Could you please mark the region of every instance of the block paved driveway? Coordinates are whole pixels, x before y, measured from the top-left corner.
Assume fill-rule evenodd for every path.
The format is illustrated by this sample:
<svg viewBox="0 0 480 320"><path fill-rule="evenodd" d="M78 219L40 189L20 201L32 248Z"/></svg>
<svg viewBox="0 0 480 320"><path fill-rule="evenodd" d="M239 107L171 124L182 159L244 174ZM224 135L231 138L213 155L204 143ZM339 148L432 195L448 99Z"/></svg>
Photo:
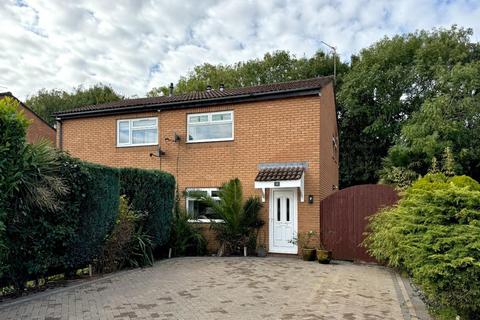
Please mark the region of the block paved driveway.
<svg viewBox="0 0 480 320"><path fill-rule="evenodd" d="M55 289L10 302L0 303L0 319L86 319L250 319L419 319L412 308L405 290L399 284L398 275L383 267L345 263L326 265L289 258L198 257L194 258L180 258L160 261L153 267L122 272L96 280L59 289Z"/></svg>

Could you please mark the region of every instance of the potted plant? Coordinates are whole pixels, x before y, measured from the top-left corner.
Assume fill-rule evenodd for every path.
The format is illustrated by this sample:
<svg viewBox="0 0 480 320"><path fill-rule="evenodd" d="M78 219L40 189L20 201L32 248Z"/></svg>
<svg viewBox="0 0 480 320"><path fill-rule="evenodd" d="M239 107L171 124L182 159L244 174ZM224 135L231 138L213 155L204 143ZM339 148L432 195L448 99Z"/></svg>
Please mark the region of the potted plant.
<svg viewBox="0 0 480 320"><path fill-rule="evenodd" d="M258 245L257 248L257 256L260 257L266 257L266 247L265 247L263 239L264 239L263 235L263 231L262 229L262 233L260 237L257 236ZM257 234L258 236L258 231Z"/></svg>
<svg viewBox="0 0 480 320"><path fill-rule="evenodd" d="M319 246L316 251L316 255L318 262L322 264L329 264L332 258L332 252L326 249L321 240L319 242Z"/></svg>
<svg viewBox="0 0 480 320"><path fill-rule="evenodd" d="M302 257L304 261L314 261L316 257L315 241L317 238L317 234L314 230L309 230L311 231L298 233L296 237L293 238L290 242L297 245L301 250Z"/></svg>

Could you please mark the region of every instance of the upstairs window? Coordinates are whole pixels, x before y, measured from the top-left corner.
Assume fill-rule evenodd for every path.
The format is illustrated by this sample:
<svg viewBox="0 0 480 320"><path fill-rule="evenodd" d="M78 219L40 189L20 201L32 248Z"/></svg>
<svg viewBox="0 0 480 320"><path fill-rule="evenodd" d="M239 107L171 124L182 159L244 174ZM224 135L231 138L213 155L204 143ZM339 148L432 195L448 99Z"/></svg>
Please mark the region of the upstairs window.
<svg viewBox="0 0 480 320"><path fill-rule="evenodd" d="M151 118L145 118L117 120L117 146L121 147L128 146L137 146L154 145L158 144L158 120L155 116Z"/></svg>
<svg viewBox="0 0 480 320"><path fill-rule="evenodd" d="M188 137L187 142L193 143L194 142L202 142L225 141L233 140L233 111L229 111L225 112L202 113L194 114L189 114L187 117L187 125Z"/></svg>

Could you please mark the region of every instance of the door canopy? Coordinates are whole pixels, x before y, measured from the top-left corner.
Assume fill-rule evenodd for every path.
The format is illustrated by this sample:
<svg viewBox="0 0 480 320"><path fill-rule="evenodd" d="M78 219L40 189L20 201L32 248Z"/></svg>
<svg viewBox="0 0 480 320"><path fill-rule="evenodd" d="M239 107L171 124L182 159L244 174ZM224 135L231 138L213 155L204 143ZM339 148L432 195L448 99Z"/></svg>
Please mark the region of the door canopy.
<svg viewBox="0 0 480 320"><path fill-rule="evenodd" d="M298 188L300 191L300 201L304 203L304 172L306 168L306 163L285 163L283 164L265 164L259 165L259 171L255 179L255 188L262 190L262 202L265 202L266 196L266 189L293 188Z"/></svg>

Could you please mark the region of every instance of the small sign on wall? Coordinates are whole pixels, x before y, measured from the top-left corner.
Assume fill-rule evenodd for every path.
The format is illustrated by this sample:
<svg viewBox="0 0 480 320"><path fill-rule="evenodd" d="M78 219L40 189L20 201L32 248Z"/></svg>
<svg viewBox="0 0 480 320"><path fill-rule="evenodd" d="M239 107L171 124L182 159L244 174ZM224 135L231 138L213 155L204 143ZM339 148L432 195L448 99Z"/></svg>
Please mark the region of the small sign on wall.
<svg viewBox="0 0 480 320"><path fill-rule="evenodd" d="M274 184L275 188L276 187L280 186L280 181L275 181Z"/></svg>

